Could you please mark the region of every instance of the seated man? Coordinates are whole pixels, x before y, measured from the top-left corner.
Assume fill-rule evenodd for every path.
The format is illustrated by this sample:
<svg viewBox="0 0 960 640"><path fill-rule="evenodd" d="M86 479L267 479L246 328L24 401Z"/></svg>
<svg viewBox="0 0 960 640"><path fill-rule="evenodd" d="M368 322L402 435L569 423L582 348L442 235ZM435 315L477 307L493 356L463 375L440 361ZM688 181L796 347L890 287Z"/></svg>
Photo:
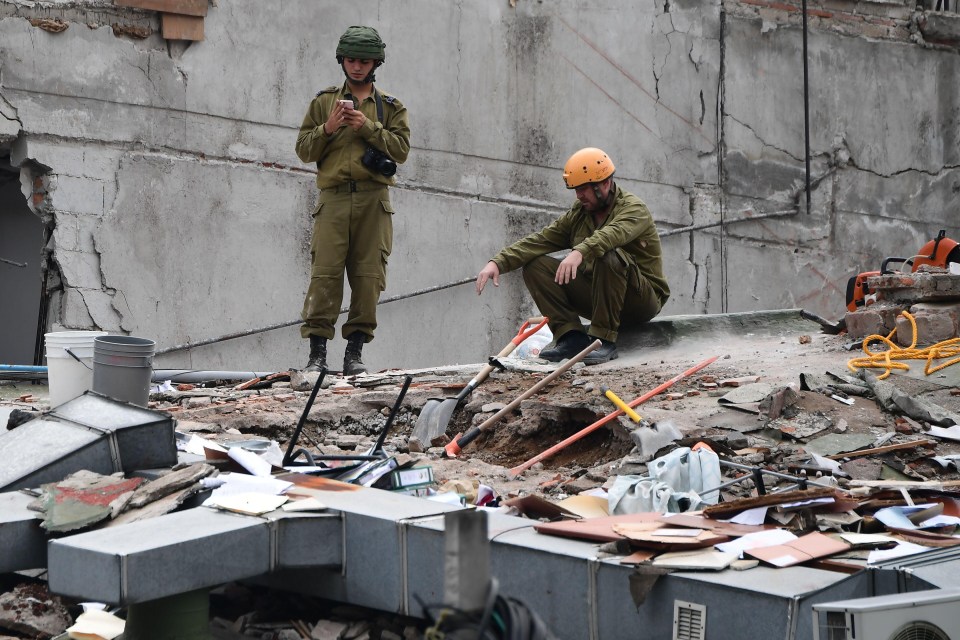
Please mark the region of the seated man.
<svg viewBox="0 0 960 640"><path fill-rule="evenodd" d="M614 164L601 149L585 148L574 153L566 163L563 175L567 188L575 190L577 201L568 212L540 231L529 235L500 251L478 274L475 287L479 296L489 279L498 287L500 274L522 267L524 281L540 312L549 318L549 326L555 338L555 347L542 351L540 357L556 362L576 355L598 337L603 344L584 359L585 364L597 364L617 358L616 343L620 327L637 326L655 317L669 298L669 288L663 273L661 246L655 223L646 205L636 196L616 186L613 180ZM547 255L565 249L572 249L561 261ZM592 320L586 332L580 320L581 316Z"/></svg>

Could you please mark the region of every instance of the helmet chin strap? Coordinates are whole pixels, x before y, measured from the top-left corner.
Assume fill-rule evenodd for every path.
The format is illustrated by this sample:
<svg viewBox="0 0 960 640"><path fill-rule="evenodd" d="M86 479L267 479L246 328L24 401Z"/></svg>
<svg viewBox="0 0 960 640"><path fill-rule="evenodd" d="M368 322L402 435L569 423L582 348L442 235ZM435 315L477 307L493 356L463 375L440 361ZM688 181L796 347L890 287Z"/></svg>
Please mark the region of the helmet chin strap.
<svg viewBox="0 0 960 640"><path fill-rule="evenodd" d="M369 84L375 82L375 72L378 67L382 64L380 61L377 61L370 73L361 81L361 84ZM341 67L347 80L351 82L354 82L350 77L346 70L345 65L341 60Z"/></svg>
<svg viewBox="0 0 960 640"><path fill-rule="evenodd" d="M593 183L593 190L598 203L602 206L603 209L607 209L612 204L614 196L614 185L612 181L610 183L610 188L605 198L602 196L600 188L600 183Z"/></svg>

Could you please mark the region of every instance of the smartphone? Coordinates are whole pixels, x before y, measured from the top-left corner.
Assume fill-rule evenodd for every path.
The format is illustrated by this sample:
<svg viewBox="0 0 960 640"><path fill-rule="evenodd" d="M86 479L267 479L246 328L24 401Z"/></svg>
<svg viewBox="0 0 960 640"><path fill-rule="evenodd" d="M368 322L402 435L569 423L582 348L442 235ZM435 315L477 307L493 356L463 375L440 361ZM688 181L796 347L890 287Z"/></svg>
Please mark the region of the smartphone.
<svg viewBox="0 0 960 640"><path fill-rule="evenodd" d="M354 104L352 100L344 99L338 101L341 103L342 108L352 110L354 109Z"/></svg>

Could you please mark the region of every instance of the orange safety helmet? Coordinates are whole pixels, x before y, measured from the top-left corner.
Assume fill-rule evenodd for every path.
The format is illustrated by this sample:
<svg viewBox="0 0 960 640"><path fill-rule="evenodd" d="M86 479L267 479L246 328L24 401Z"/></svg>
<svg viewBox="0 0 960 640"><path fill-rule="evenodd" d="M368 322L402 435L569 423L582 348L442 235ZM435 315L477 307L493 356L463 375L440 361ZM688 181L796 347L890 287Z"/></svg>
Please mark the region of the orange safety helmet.
<svg viewBox="0 0 960 640"><path fill-rule="evenodd" d="M573 189L585 184L602 182L614 174L615 167L612 161L605 152L597 148L583 148L573 154L567 161L564 168L563 176L567 189Z"/></svg>

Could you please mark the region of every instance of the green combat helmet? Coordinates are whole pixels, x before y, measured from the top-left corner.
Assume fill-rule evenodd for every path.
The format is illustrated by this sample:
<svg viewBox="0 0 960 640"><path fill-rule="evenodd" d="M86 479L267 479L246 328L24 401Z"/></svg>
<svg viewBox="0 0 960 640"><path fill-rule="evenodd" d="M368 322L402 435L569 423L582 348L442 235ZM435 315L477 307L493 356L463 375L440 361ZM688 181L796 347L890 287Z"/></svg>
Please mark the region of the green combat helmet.
<svg viewBox="0 0 960 640"><path fill-rule="evenodd" d="M343 64L343 58L369 59L378 61L378 66L385 61L385 45L375 28L364 26L351 26L340 37L336 51L337 62Z"/></svg>

